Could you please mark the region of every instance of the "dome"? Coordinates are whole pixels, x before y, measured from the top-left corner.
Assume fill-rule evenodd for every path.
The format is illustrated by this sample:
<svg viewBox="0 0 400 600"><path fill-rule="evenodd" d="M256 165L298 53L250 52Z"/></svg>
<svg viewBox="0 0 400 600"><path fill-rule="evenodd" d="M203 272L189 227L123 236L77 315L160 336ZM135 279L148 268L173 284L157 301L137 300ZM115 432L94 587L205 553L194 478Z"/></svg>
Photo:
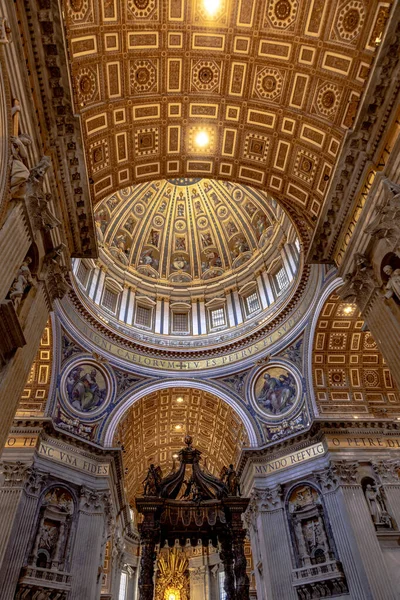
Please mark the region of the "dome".
<svg viewBox="0 0 400 600"><path fill-rule="evenodd" d="M203 179L163 180L124 189L101 202L95 212L99 243L109 257L113 257L121 268L144 280L157 280L158 284L169 286L177 284L193 287L228 278L269 250L280 225L280 210L275 202L262 193L226 182Z"/></svg>
<svg viewBox="0 0 400 600"><path fill-rule="evenodd" d="M125 336L151 344L188 347L205 346L239 338L263 324L288 302L300 278L300 246L293 223L280 205L271 197L250 187L208 179L179 179L150 182L123 189L96 204L95 214L99 246L98 261L78 260L74 263L75 287L82 302L92 314Z"/></svg>

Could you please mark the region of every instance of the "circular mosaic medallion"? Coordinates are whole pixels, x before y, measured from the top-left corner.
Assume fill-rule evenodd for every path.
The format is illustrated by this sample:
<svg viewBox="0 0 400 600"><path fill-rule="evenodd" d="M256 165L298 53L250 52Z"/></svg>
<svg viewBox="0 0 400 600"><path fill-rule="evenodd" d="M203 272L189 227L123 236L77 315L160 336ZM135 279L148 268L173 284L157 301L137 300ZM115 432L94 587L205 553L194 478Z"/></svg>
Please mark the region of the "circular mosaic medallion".
<svg viewBox="0 0 400 600"><path fill-rule="evenodd" d="M165 219L160 215L156 215L153 220L153 222L154 226L158 227L162 227L164 225Z"/></svg>
<svg viewBox="0 0 400 600"><path fill-rule="evenodd" d="M227 208L225 206L221 206L217 209L217 213L219 217L223 219L224 218L227 216L228 212Z"/></svg>
<svg viewBox="0 0 400 600"><path fill-rule="evenodd" d="M141 215L145 212L145 208L143 204L139 203L136 203L134 207L134 211L137 215Z"/></svg>
<svg viewBox="0 0 400 600"><path fill-rule="evenodd" d="M238 188L236 188L233 192L233 194L232 194L235 201L239 202L243 200L244 195L242 190Z"/></svg>
<svg viewBox="0 0 400 600"><path fill-rule="evenodd" d="M198 228L201 229L205 229L208 225L209 223L207 218L205 217L200 217L197 221Z"/></svg>
<svg viewBox="0 0 400 600"><path fill-rule="evenodd" d="M112 381L108 371L94 360L87 359L83 360L73 361L65 370L61 378L60 391L67 408L75 412L89 417L100 414L109 402L111 395L112 385Z"/></svg>
<svg viewBox="0 0 400 600"><path fill-rule="evenodd" d="M279 419L294 411L297 406L301 396L301 381L297 373L283 365L271 364L262 369L257 371L253 377L250 384L250 393L253 406L260 414L273 419Z"/></svg>
<svg viewBox="0 0 400 600"><path fill-rule="evenodd" d="M180 219L178 219L175 223L175 229L178 231L182 231L186 230L186 223L184 220Z"/></svg>
<svg viewBox="0 0 400 600"><path fill-rule="evenodd" d="M144 10L149 6L150 0L133 0L133 2L137 9L142 10Z"/></svg>

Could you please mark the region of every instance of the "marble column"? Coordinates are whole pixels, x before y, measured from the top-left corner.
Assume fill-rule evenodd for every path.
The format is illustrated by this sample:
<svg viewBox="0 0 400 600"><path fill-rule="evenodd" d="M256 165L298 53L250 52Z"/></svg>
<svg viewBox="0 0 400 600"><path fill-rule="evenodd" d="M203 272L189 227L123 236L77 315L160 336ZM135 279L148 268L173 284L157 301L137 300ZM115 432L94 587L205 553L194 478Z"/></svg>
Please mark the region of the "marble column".
<svg viewBox="0 0 400 600"><path fill-rule="evenodd" d="M109 502L109 497L107 491L96 491L83 487L81 491L76 538L71 565L72 578L70 600L98 600L101 583L101 572L102 548L107 531L107 509Z"/></svg>
<svg viewBox="0 0 400 600"><path fill-rule="evenodd" d="M7 513L5 512L6 508L2 503L1 534L3 534L3 558L0 570L0 598L13 598L28 549L32 529L35 525L35 513L37 509L39 495L47 478L47 474L41 473L29 466L18 463L3 463L3 473L6 464L7 471L2 492L7 490L16 492L12 494L5 494L8 499ZM12 497L15 503L11 503Z"/></svg>
<svg viewBox="0 0 400 600"><path fill-rule="evenodd" d="M255 490L249 507L246 512L246 517L250 517L251 526L249 527L252 551L255 564L255 570L257 593L260 598L275 600L281 599L290 600L297 600L297 594L292 585L292 561L290 549L290 544L287 531L287 524L283 506L280 486L259 490Z"/></svg>
<svg viewBox="0 0 400 600"><path fill-rule="evenodd" d="M353 545L353 555L361 560L363 569L361 570L362 578L366 577L370 590L370 596L360 595L359 598L370 597L376 600L395 600L396 596L392 588L391 581L366 501L362 488L358 481L358 463L343 460L332 462L332 474L334 479L340 487L342 492L342 519L347 522L352 532L357 549L356 553Z"/></svg>

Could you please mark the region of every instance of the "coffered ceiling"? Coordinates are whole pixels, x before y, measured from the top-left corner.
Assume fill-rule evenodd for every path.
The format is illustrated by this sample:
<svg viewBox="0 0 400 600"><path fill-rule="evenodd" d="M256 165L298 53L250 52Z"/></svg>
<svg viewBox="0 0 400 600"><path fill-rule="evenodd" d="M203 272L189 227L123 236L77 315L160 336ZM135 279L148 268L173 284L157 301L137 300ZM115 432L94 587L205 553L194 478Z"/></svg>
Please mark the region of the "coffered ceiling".
<svg viewBox="0 0 400 600"><path fill-rule="evenodd" d="M173 455L183 448L185 434L190 433L193 437L193 445L202 452L208 469L218 476L222 468L237 460L241 448L249 443L243 423L231 407L217 397L204 391L186 388L172 388L150 394L128 409L116 432L115 442L124 444L124 466L126 470L126 483L129 501L133 503L134 496L143 493L142 483L151 463L161 466L164 476L170 472L173 462Z"/></svg>
<svg viewBox="0 0 400 600"><path fill-rule="evenodd" d="M318 215L345 132L352 124L390 8L390 3L373 0L222 0L213 18L206 12L204 0L103 0L64 0L64 16L76 112L80 113L93 201L95 203L119 189L144 181L182 177L201 177L230 179L264 188L311 221ZM208 134L201 148L196 141L199 131Z"/></svg>

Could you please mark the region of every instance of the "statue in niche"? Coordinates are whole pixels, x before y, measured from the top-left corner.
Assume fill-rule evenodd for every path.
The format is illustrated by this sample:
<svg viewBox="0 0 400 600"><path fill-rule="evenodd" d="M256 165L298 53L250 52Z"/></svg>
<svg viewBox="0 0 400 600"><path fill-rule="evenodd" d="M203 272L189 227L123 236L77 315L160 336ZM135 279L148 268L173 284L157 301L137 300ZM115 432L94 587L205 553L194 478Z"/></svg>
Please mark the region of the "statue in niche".
<svg viewBox="0 0 400 600"><path fill-rule="evenodd" d="M155 467L154 464L151 464L148 471L146 478L143 482L144 486L144 490L143 495L146 496L157 496L159 492L160 488L160 483L162 479L162 472L160 467Z"/></svg>
<svg viewBox="0 0 400 600"><path fill-rule="evenodd" d="M375 486L369 483L365 487L364 493L368 504L369 509L373 522L375 526L382 526L392 528L392 523L391 518L386 509L384 501L380 493Z"/></svg>
<svg viewBox="0 0 400 600"><path fill-rule="evenodd" d="M54 551L56 544L58 536L58 530L56 526L50 523L45 523L42 528L40 533L39 544L39 550L43 549L47 550L50 554Z"/></svg>
<svg viewBox="0 0 400 600"><path fill-rule="evenodd" d="M388 281L385 287L386 292L384 297L388 299L394 297L400 302L400 269L393 269L390 265L386 265L383 269L383 271L388 277Z"/></svg>
<svg viewBox="0 0 400 600"><path fill-rule="evenodd" d="M9 297L13 303L14 307L17 309L21 303L23 297L27 290L28 286L32 286L34 282L33 281L31 273L29 266L32 261L30 257L26 257L20 268L14 281L10 289Z"/></svg>
<svg viewBox="0 0 400 600"><path fill-rule="evenodd" d="M240 489L240 482L235 470L234 469L233 464L229 464L229 468L223 467L221 472L220 479L226 484L228 491L229 496L241 496Z"/></svg>
<svg viewBox="0 0 400 600"><path fill-rule="evenodd" d="M301 567L324 563L334 559L334 557L327 534L323 507L318 493L315 489L308 485L299 485L292 493L289 499L289 506L290 519L296 544L296 551L298 565Z"/></svg>

